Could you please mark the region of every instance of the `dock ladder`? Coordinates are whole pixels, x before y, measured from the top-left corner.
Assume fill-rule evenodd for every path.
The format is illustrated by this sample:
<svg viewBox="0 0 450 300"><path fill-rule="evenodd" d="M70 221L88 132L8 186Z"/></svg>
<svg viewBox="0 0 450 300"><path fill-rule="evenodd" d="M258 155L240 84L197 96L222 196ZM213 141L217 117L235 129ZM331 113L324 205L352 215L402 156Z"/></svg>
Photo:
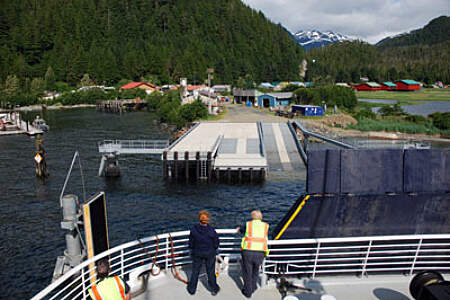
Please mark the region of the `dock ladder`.
<svg viewBox="0 0 450 300"><path fill-rule="evenodd" d="M207 160L203 159L201 160L200 161L200 179L207 179Z"/></svg>

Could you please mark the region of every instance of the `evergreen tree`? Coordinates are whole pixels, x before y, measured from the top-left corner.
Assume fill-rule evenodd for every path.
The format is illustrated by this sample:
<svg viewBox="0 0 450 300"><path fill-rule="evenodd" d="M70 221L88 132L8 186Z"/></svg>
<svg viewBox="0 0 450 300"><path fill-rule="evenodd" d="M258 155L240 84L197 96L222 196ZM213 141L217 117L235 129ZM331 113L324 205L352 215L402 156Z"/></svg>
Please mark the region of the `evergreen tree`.
<svg viewBox="0 0 450 300"><path fill-rule="evenodd" d="M46 86L46 85L45 81L41 78L33 78L33 79L31 82L30 91L31 93L36 95L40 95L43 93Z"/></svg>
<svg viewBox="0 0 450 300"><path fill-rule="evenodd" d="M4 92L6 96L14 96L19 94L20 90L20 81L16 75L9 75L6 79L3 91Z"/></svg>
<svg viewBox="0 0 450 300"><path fill-rule="evenodd" d="M53 70L51 66L48 66L47 70L45 74L45 89L51 91L55 90L55 75Z"/></svg>
<svg viewBox="0 0 450 300"><path fill-rule="evenodd" d="M80 86L83 87L85 87L93 85L93 83L89 75L90 74L84 74L80 82Z"/></svg>
<svg viewBox="0 0 450 300"><path fill-rule="evenodd" d="M161 83L178 82L181 76L201 81L206 78L205 69L212 66L216 68L216 83L224 83L249 74L257 81L270 80L295 80L299 78L298 72L303 53L283 27L273 24L261 13L255 12L239 0L206 0L202 1L180 0L175 1L157 0L151 1L91 0L69 1L56 0L34 1L30 10L30 2L26 0L5 1L0 8L0 79L4 80L8 74L17 74L19 78L44 77L49 65L53 68L55 80L62 80L75 84L83 74L88 73L94 81L113 83L122 78L137 79L149 73L157 75Z"/></svg>

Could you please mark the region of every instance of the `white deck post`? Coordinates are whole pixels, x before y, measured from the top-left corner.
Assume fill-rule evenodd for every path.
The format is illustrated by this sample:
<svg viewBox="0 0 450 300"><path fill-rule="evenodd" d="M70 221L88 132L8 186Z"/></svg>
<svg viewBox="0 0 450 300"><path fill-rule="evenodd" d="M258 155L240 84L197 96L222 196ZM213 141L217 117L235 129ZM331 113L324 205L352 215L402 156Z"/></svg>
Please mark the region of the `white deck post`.
<svg viewBox="0 0 450 300"><path fill-rule="evenodd" d="M416 261L419 255L420 249L422 244L422 240L424 239L421 238L417 247L417 249L415 253L414 259L411 267L410 274L411 275L413 274Z"/></svg>
<svg viewBox="0 0 450 300"><path fill-rule="evenodd" d="M318 242L316 252L315 258L313 271L312 278L315 278L315 274L318 260L320 249L320 244L322 243Z"/></svg>
<svg viewBox="0 0 450 300"><path fill-rule="evenodd" d="M167 236L166 239L166 254L165 265L165 269L166 273L168 273L169 261L169 240Z"/></svg>
<svg viewBox="0 0 450 300"><path fill-rule="evenodd" d="M266 287L267 285L268 278L266 272L265 274L266 262L264 258L262 266L261 283L261 287Z"/></svg>
<svg viewBox="0 0 450 300"><path fill-rule="evenodd" d="M369 257L372 244L372 240L371 239L367 250L366 256L364 262L363 269L361 275L362 276L363 276L365 272L366 274L366 268L368 260L368 256Z"/></svg>

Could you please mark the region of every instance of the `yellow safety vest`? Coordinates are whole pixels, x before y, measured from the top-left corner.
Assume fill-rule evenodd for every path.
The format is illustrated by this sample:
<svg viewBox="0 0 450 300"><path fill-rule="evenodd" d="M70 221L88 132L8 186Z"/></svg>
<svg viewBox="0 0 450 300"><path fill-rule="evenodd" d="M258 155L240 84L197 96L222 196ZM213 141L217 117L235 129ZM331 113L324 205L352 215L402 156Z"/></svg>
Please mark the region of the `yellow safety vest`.
<svg viewBox="0 0 450 300"><path fill-rule="evenodd" d="M243 250L260 251L264 251L267 256L269 252L267 244L268 236L268 231L269 225L261 220L254 220L246 222L246 231L241 243L241 247Z"/></svg>
<svg viewBox="0 0 450 300"><path fill-rule="evenodd" d="M89 291L90 296L92 300L125 300L125 285L123 281L117 276L109 277L101 281L97 284L92 286L92 287Z"/></svg>

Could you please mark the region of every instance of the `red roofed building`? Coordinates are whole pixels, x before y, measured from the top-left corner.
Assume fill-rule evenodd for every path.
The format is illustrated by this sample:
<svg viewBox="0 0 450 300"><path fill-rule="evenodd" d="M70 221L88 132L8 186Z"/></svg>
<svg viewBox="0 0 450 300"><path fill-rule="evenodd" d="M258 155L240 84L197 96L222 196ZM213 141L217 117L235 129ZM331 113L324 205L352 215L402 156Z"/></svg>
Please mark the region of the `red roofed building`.
<svg viewBox="0 0 450 300"><path fill-rule="evenodd" d="M377 83L373 82L364 82L366 83L359 84L354 86L354 88L358 91L372 91L381 90L381 86Z"/></svg>
<svg viewBox="0 0 450 300"><path fill-rule="evenodd" d="M397 89L397 85L391 82L383 82L381 83L380 83L382 90L395 90Z"/></svg>
<svg viewBox="0 0 450 300"><path fill-rule="evenodd" d="M206 87L205 85L187 85L186 89L188 90L186 91L192 91L200 89Z"/></svg>
<svg viewBox="0 0 450 300"><path fill-rule="evenodd" d="M140 82L132 82L120 87L120 90L124 90L133 89L137 88L145 90L147 94L149 94L159 89L158 88L156 85L150 83Z"/></svg>
<svg viewBox="0 0 450 300"><path fill-rule="evenodd" d="M413 80L400 80L395 82L396 86L397 84L397 90L403 91L420 90L420 83Z"/></svg>

